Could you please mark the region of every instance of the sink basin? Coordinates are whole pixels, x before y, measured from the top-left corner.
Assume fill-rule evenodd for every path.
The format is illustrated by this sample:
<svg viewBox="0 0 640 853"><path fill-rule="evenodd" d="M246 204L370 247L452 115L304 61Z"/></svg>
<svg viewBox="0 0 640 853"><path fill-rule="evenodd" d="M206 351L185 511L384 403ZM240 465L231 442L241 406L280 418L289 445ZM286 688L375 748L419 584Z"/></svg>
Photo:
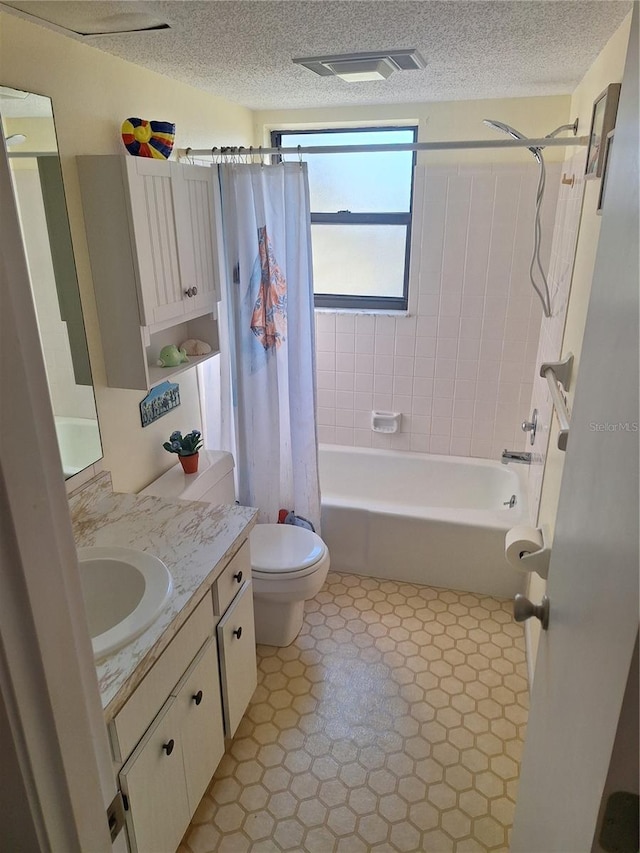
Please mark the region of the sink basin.
<svg viewBox="0 0 640 853"><path fill-rule="evenodd" d="M127 644L149 627L161 612L170 595L172 588L172 578L165 564L158 558L145 552L113 546L79 548L78 553L82 588L94 655L94 659L98 660Z"/></svg>

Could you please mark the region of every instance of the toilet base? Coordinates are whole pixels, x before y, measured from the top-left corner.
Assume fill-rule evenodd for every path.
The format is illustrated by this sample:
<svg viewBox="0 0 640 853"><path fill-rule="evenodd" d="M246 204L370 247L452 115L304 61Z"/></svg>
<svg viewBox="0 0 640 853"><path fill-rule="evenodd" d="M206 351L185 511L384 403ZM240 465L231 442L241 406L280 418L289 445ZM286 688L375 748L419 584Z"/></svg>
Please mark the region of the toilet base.
<svg viewBox="0 0 640 853"><path fill-rule="evenodd" d="M291 602L274 602L254 596L255 634L257 644L284 647L289 645L296 639L302 627L304 612L304 600Z"/></svg>

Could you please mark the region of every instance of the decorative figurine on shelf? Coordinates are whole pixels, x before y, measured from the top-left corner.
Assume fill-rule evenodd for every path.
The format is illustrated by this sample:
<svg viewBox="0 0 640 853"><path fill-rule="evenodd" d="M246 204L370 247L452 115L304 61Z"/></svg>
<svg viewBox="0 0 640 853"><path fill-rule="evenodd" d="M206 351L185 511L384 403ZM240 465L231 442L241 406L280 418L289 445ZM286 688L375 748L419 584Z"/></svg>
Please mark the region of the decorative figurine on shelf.
<svg viewBox="0 0 640 853"><path fill-rule="evenodd" d="M198 339L187 339L180 345L180 349L185 351L188 356L200 356L208 354L212 351L211 346L207 343Z"/></svg>
<svg viewBox="0 0 640 853"><path fill-rule="evenodd" d="M175 135L175 124L162 121L150 121L133 117L125 120L122 125L121 132L123 142L129 153L134 156L147 157L164 160L170 157L173 147Z"/></svg>
<svg viewBox="0 0 640 853"><path fill-rule="evenodd" d="M177 454L182 465L185 474L191 474L196 473L198 468L199 450L202 446L203 442L200 431L194 429L183 437L181 431L174 431L170 436L168 441L163 443L163 448L168 452Z"/></svg>
<svg viewBox="0 0 640 853"><path fill-rule="evenodd" d="M186 351L182 348L180 349L175 345L167 345L161 350L157 364L160 367L176 367L185 362L189 361Z"/></svg>

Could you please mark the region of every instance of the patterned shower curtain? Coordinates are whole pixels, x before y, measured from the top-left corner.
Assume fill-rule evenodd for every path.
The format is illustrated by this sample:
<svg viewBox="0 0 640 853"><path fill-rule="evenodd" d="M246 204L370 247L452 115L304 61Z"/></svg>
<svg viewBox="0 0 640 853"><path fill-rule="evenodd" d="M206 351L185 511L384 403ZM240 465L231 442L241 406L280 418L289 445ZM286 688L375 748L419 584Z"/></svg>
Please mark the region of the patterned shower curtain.
<svg viewBox="0 0 640 853"><path fill-rule="evenodd" d="M280 508L289 509L310 520L319 531L320 497L318 480L314 327L309 195L306 163L282 163L277 165L233 164L219 166L226 271L221 314L222 441L235 455L239 503L260 509L259 521L276 522Z"/></svg>

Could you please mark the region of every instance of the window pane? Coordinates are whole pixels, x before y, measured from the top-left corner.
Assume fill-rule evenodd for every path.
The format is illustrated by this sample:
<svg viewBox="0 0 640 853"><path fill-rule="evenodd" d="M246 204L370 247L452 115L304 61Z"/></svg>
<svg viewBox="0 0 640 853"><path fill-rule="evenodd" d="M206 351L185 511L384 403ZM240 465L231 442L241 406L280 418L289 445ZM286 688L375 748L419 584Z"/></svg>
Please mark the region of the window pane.
<svg viewBox="0 0 640 853"><path fill-rule="evenodd" d="M408 212L410 208L413 152L405 152L311 155L307 157L312 212L336 212L340 210L348 210L352 212ZM309 146L333 146L414 142L413 129L401 130L381 130L361 132L282 133L282 147Z"/></svg>
<svg viewBox="0 0 640 853"><path fill-rule="evenodd" d="M318 294L397 297L403 297L405 259L406 225L342 225L312 224L314 292Z"/></svg>

